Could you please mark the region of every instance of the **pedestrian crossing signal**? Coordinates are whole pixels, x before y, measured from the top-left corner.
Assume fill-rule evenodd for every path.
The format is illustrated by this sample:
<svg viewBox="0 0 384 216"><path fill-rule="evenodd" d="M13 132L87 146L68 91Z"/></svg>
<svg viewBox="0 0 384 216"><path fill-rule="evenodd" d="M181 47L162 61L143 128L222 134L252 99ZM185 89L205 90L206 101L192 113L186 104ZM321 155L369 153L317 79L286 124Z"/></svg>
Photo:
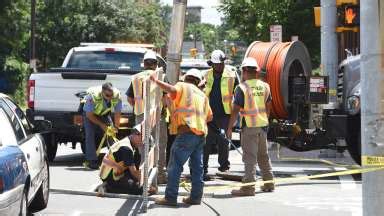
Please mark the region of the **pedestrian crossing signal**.
<svg viewBox="0 0 384 216"><path fill-rule="evenodd" d="M360 14L359 7L358 5L348 4L343 4L337 8L338 20L338 27L358 27L360 24Z"/></svg>

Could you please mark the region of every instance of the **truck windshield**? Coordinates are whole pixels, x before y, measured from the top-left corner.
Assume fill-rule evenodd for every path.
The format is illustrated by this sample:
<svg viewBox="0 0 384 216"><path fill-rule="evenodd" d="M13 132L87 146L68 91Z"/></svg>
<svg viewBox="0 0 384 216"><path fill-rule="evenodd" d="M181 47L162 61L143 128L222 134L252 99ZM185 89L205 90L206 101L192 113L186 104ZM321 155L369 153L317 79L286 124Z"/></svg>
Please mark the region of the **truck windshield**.
<svg viewBox="0 0 384 216"><path fill-rule="evenodd" d="M122 52L118 51L114 52L102 51L79 51L73 53L68 63L67 68L95 69L124 69L129 70L138 71L142 69L141 64L143 57L143 53L127 52Z"/></svg>

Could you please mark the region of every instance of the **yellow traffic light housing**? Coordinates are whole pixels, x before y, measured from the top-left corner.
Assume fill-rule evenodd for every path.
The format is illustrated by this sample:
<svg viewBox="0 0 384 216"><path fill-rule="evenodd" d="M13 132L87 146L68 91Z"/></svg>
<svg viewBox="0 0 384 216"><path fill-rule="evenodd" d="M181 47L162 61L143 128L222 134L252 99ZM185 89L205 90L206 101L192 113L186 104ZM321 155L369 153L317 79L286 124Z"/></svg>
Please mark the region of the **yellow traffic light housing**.
<svg viewBox="0 0 384 216"><path fill-rule="evenodd" d="M321 7L314 7L314 11L315 25L317 27L321 27Z"/></svg>
<svg viewBox="0 0 384 216"><path fill-rule="evenodd" d="M236 46L232 46L231 49L231 55L234 56L236 55L237 51L237 50Z"/></svg>
<svg viewBox="0 0 384 216"><path fill-rule="evenodd" d="M197 48L191 48L190 51L190 56L194 58L197 56L198 52Z"/></svg>

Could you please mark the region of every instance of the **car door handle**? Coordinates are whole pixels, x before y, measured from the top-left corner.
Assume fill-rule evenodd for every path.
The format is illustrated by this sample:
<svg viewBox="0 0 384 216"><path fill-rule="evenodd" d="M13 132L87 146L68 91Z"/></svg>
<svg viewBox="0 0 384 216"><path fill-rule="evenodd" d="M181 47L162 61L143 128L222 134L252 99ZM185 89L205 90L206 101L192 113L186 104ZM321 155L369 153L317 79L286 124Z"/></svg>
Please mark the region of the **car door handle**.
<svg viewBox="0 0 384 216"><path fill-rule="evenodd" d="M27 158L30 159L30 155L31 154L27 153Z"/></svg>
<svg viewBox="0 0 384 216"><path fill-rule="evenodd" d="M35 149L37 153L39 150L39 148L37 147Z"/></svg>

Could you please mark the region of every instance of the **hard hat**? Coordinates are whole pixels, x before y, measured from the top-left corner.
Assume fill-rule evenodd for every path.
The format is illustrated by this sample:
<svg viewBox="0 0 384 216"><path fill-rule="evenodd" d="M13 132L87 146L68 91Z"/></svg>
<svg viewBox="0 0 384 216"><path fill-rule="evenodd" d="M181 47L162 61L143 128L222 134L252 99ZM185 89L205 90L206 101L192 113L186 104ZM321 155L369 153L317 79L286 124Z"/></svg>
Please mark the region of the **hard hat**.
<svg viewBox="0 0 384 216"><path fill-rule="evenodd" d="M155 52L150 50L146 52L144 56L144 60L150 60L148 59L157 60L157 57Z"/></svg>
<svg viewBox="0 0 384 216"><path fill-rule="evenodd" d="M188 70L185 75L184 78L188 76L191 76L196 78L200 80L200 82L203 78L202 77L201 71L197 69L193 68L189 70Z"/></svg>
<svg viewBox="0 0 384 216"><path fill-rule="evenodd" d="M211 57L209 61L207 62L209 65L213 63L213 64L217 64L222 63L226 60L226 57L223 51L219 50L214 50L211 55Z"/></svg>
<svg viewBox="0 0 384 216"><path fill-rule="evenodd" d="M250 57L248 57L244 59L241 65L241 68L246 67L253 67L257 69L258 70L259 70L259 66L257 62L254 58Z"/></svg>

